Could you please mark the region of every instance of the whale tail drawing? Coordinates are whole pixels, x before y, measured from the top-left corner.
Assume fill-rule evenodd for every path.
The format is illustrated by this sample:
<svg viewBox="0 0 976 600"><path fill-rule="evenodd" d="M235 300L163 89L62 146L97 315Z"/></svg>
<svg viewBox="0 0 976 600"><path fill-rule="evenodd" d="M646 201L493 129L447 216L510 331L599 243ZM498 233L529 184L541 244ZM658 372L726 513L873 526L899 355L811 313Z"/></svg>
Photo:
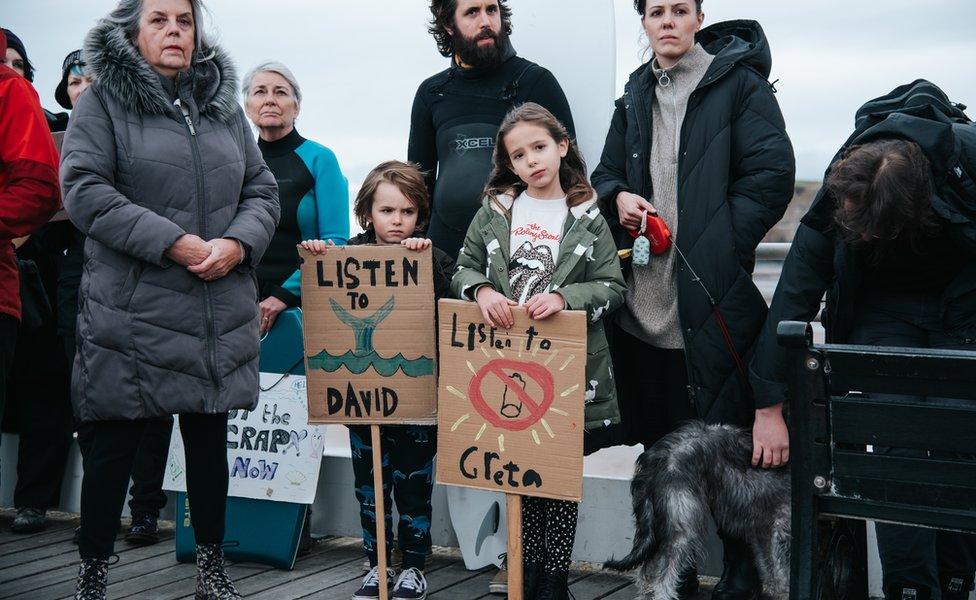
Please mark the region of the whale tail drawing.
<svg viewBox="0 0 976 600"><path fill-rule="evenodd" d="M352 315L344 309L333 299L329 299L330 304L337 318L353 330L356 341L356 348L354 352L358 356L364 356L374 352L372 337L375 330L381 322L385 320L392 312L395 304L395 298L391 297L388 301L381 306L376 312L367 317L357 317Z"/></svg>

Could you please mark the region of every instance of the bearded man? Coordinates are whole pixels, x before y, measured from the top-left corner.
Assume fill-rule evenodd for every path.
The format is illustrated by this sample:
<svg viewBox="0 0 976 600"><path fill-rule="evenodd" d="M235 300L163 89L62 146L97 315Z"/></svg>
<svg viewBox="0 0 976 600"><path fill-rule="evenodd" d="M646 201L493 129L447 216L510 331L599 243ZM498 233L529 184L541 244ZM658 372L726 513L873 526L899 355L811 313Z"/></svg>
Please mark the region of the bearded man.
<svg viewBox="0 0 976 600"><path fill-rule="evenodd" d="M425 174L432 207L428 235L435 246L455 257L462 244L465 233L481 202L483 188L490 172L493 146L500 123L509 110L525 102L535 102L550 110L575 137L573 120L565 94L550 71L517 55L508 38L512 32L511 11L504 0L431 0L432 19L429 28L442 55L451 58L450 67L424 81L419 87L413 104L407 159L420 165Z"/></svg>

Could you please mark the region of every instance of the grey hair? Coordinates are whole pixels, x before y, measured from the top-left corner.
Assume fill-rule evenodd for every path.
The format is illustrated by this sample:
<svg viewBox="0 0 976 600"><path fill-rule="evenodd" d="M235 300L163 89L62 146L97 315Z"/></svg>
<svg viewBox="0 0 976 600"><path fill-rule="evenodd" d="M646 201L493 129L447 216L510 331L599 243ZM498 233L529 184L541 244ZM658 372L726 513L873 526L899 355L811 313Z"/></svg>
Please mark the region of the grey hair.
<svg viewBox="0 0 976 600"><path fill-rule="evenodd" d="M119 26L130 40L134 41L138 35L140 26L140 19L143 8L143 0L120 0L115 9L107 16L103 20ZM209 34L204 31L202 14L207 10L202 0L188 0L191 9L194 26L194 63L208 60L213 57L213 46Z"/></svg>
<svg viewBox="0 0 976 600"><path fill-rule="evenodd" d="M270 60L259 64L247 72L247 74L242 78L241 93L245 98L248 96L253 79L258 74L267 72L276 73L285 79L291 87L295 96L297 104L300 106L302 101L302 96L301 89L296 78L290 69L282 63L277 61Z"/></svg>

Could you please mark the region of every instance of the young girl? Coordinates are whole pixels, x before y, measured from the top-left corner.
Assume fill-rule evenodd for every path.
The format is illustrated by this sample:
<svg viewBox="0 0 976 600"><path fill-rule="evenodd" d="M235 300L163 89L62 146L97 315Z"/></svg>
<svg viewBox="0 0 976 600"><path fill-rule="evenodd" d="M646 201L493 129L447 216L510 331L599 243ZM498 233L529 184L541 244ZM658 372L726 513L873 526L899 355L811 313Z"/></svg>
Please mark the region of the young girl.
<svg viewBox="0 0 976 600"><path fill-rule="evenodd" d="M381 426L381 437L384 490L387 564L389 565L393 537L391 485L399 514L398 539L403 569L396 581L391 598L395 600L421 600L426 598L427 585L423 572L426 557L431 553L430 527L432 510L433 462L436 451L436 435L434 426L411 426ZM397 161L389 161L379 165L368 174L357 196L353 211L364 232L348 241L348 245L367 244L391 245L399 244L416 251L431 247L431 241L418 236L418 226L425 223L429 214L428 194L422 174L414 165ZM372 566L352 600L374 600L379 598L379 576L377 564L375 500L373 486L371 437L369 426L349 426L357 498L360 504L364 549ZM435 298L449 296L453 261L437 248L433 248ZM314 253L324 253L327 244L322 239L301 242L302 247Z"/></svg>
<svg viewBox="0 0 976 600"><path fill-rule="evenodd" d="M512 306L522 305L531 319L544 319L563 310L586 310L588 319L584 453L601 448L602 432L619 418L602 318L623 303L624 283L615 247L607 225L596 204L581 155L562 124L545 108L528 102L508 113L497 134L493 171L486 187L485 201L468 229L451 289L460 298L477 301L485 319L490 325L508 328L513 325ZM577 503L526 497L523 502L524 598L567 599L567 578L577 521Z"/></svg>

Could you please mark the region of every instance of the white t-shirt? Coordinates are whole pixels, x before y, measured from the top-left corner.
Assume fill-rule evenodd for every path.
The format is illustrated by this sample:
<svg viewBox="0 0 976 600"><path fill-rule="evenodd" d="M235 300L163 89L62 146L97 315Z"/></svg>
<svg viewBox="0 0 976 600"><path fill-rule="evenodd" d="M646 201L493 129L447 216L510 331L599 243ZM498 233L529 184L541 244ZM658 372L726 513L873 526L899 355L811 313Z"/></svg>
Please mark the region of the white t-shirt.
<svg viewBox="0 0 976 600"><path fill-rule="evenodd" d="M523 193L514 201L512 211L509 274L514 299L521 305L534 295L547 292L554 272L565 222L569 211L565 199L540 200Z"/></svg>

